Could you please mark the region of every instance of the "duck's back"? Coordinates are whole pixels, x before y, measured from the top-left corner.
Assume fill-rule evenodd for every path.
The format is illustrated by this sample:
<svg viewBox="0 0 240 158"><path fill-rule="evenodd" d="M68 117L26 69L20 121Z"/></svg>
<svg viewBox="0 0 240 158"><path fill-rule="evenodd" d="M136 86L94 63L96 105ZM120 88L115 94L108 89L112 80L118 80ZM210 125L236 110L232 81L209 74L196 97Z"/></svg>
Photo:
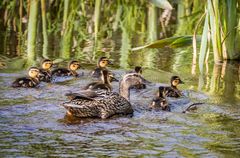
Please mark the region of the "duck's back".
<svg viewBox="0 0 240 158"><path fill-rule="evenodd" d="M40 73L39 77L40 75L39 79L40 81L47 82L51 82L52 78L51 72L47 71L43 69L40 69Z"/></svg>
<svg viewBox="0 0 240 158"><path fill-rule="evenodd" d="M85 90L89 89L90 90L97 90L101 89L109 91L109 92L112 91L112 86L108 84L104 84L104 83L100 81L96 81L91 83L90 83L86 86L84 88Z"/></svg>
<svg viewBox="0 0 240 158"><path fill-rule="evenodd" d="M71 76L72 74L68 69L64 68L59 68L52 71L52 76L61 76L59 77L67 76Z"/></svg>
<svg viewBox="0 0 240 158"><path fill-rule="evenodd" d="M107 93L101 96L102 97L95 98L92 101L83 99L77 99L67 102L66 102L62 105L73 115L77 117L94 117L107 118L117 114L124 114L124 115L133 113L133 110L130 103L123 97L118 94L119 93L109 92L111 93L105 92Z"/></svg>
<svg viewBox="0 0 240 158"><path fill-rule="evenodd" d="M172 88L173 87L166 87L165 90L165 96L168 97L173 97L177 98L182 96L182 94L180 90Z"/></svg>
<svg viewBox="0 0 240 158"><path fill-rule="evenodd" d="M98 67L96 68L92 71L91 76L94 78L100 78L101 76L102 69L103 70L108 70L105 68Z"/></svg>
<svg viewBox="0 0 240 158"><path fill-rule="evenodd" d="M20 78L19 78L15 80L12 84L12 87L16 88L17 87L31 88L36 87L39 83L39 82L34 80L30 78L24 77Z"/></svg>

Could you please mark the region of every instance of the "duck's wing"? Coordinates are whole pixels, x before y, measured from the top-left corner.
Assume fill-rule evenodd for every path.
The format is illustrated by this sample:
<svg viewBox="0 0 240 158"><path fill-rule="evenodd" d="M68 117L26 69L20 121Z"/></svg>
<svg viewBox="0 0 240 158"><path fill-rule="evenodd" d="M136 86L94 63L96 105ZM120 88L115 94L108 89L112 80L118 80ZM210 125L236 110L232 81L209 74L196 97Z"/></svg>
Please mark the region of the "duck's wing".
<svg viewBox="0 0 240 158"><path fill-rule="evenodd" d="M98 89L107 90L108 92L112 91L112 87L110 85L102 83L97 83L90 88L92 90L100 90Z"/></svg>
<svg viewBox="0 0 240 158"><path fill-rule="evenodd" d="M94 86L100 82L98 81L94 81L96 82L92 82L88 84L88 85L83 88L85 90L90 89Z"/></svg>
<svg viewBox="0 0 240 158"><path fill-rule="evenodd" d="M79 99L93 101L94 99L93 100L94 96L92 94L92 96L87 94L79 93L67 93L64 95L68 97L68 99L73 100Z"/></svg>
<svg viewBox="0 0 240 158"><path fill-rule="evenodd" d="M165 87L165 96L168 97L173 97L177 98L182 96L181 91L177 89L175 89L171 87Z"/></svg>
<svg viewBox="0 0 240 158"><path fill-rule="evenodd" d="M23 78L19 78L15 80L12 84L12 87L16 88L17 87L23 87L27 88L34 87L38 84L38 82L26 77L21 77Z"/></svg>
<svg viewBox="0 0 240 158"><path fill-rule="evenodd" d="M91 75L93 78L97 78L101 77L101 74L102 68L96 68L92 71Z"/></svg>

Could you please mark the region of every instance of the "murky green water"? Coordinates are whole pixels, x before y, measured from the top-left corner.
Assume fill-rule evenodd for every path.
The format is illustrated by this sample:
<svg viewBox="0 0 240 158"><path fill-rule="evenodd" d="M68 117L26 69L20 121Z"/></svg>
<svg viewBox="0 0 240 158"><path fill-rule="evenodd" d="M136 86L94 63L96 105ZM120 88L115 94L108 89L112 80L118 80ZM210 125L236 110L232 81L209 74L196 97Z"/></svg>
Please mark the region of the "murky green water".
<svg viewBox="0 0 240 158"><path fill-rule="evenodd" d="M91 71L91 66L78 72L85 72L85 76L77 79L67 80L61 80L55 83L42 83L40 87L36 89L14 89L9 86L15 78L23 75L25 71L17 71L13 72L9 69L2 70L0 74L0 85L1 89L0 106L0 157L102 157L106 156L115 157L200 157L239 157L240 153L240 131L239 70L239 64L230 64L224 67L220 65L220 70L211 68L208 74L203 77L198 75L191 75L191 65L181 61L187 56L186 52L166 54L166 52L161 52L148 63L154 64L152 68L145 69L143 75L149 80L153 82L147 89L140 91L132 91L131 96L131 102L135 108L134 117L116 117L104 120L96 119L76 119L65 117L65 109L58 105L66 100L64 93L70 90L74 92L78 91L85 85L91 81L87 74ZM157 112L147 110L147 106L151 100L157 88L161 84L168 84L169 77L173 74L179 74L186 84L180 87L184 92L187 97L179 99L170 99L173 108L172 112ZM187 104L194 101L199 102L204 102L205 104L198 106L198 109L185 114L181 113L185 109ZM122 69L109 68L120 77L126 71ZM142 65L143 61L130 58L129 67L137 62ZM118 57L112 57L117 65L125 64ZM114 91L118 91L118 83L113 83ZM141 58L137 54L136 58Z"/></svg>

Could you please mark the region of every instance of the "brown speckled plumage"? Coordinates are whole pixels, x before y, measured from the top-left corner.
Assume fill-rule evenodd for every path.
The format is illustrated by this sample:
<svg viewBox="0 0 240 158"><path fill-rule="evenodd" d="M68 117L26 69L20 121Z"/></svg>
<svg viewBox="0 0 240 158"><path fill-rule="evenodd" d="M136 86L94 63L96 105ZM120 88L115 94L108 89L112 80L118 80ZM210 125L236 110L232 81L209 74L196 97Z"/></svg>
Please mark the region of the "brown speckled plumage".
<svg viewBox="0 0 240 158"><path fill-rule="evenodd" d="M77 117L99 117L103 119L110 117L117 114L132 114L133 112L131 105L125 98L114 92L106 92L105 96L103 97L94 98L94 100L80 99L74 99L68 102L63 103L62 105L72 114Z"/></svg>
<svg viewBox="0 0 240 158"><path fill-rule="evenodd" d="M131 86L141 84L145 81L141 76L141 75L134 73L130 74L128 74L124 76L120 83L120 94L119 94L115 92L109 92L101 90L102 91L93 91L97 94L96 95L92 95L92 101L87 94L82 93L78 96L75 92L71 97L71 93L67 95L71 100L62 104L67 110L69 115L70 114L77 117L99 117L104 119L112 116L118 114L124 114L124 115L133 113L133 110L131 105L129 101L130 96L129 92ZM86 98L83 98L85 94Z"/></svg>

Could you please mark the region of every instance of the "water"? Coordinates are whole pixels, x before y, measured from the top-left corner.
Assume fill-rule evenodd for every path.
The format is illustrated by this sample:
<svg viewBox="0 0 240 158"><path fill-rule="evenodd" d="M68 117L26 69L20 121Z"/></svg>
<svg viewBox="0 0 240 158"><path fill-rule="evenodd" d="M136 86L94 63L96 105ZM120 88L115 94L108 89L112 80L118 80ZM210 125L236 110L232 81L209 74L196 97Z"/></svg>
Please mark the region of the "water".
<svg viewBox="0 0 240 158"><path fill-rule="evenodd" d="M89 73L92 66L78 72L84 72L85 76L77 79L67 79L59 80L55 83L42 83L39 88L33 89L14 89L9 86L15 78L23 75L25 71L12 72L11 70L5 70L0 73L0 85L1 89L0 108L0 156L3 157L112 157L221 157L239 157L240 151L240 125L239 127L240 119L239 82L233 80L229 81L236 88L233 95L227 99L223 95L226 90L220 85L228 85L226 80L218 83L220 91L212 94L206 85L214 83L208 83L208 77L213 80L214 73L204 77L190 74L190 68L187 70L177 71L186 84L180 87L187 97L179 99L170 99L169 101L173 107L173 112L149 111L147 107L151 100L159 85L168 83L169 76L176 73L173 66L165 67L158 64L162 69L144 69L143 76L154 83L141 91L131 91L131 101L135 111L133 117L115 117L104 120L98 119L80 119L70 118L65 115L65 109L59 105L67 99L63 95L70 90L74 92L78 91L90 82ZM204 104L198 106L197 110L191 111L184 114L182 112L190 102L204 102ZM126 70L110 68L118 76L122 76ZM113 82L114 91L118 91L118 83ZM181 63L179 69L189 67ZM201 91L198 89L203 81L204 85Z"/></svg>

